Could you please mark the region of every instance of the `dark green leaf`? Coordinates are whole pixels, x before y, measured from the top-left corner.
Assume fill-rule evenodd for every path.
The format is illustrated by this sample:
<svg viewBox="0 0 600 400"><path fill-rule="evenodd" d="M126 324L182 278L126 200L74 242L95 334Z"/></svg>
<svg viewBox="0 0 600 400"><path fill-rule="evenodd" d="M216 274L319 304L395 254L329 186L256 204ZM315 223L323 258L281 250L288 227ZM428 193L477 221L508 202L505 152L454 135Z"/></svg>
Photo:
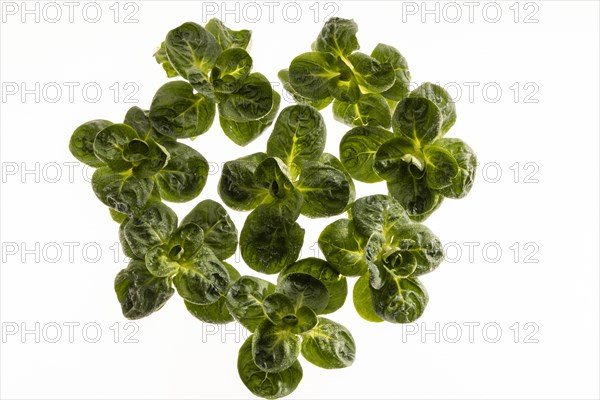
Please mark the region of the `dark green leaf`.
<svg viewBox="0 0 600 400"><path fill-rule="evenodd" d="M457 162L449 151L443 147L434 145L428 145L423 148L424 157L426 164L426 180L427 184L431 189L440 190L450 186L459 173L459 167Z"/></svg>
<svg viewBox="0 0 600 400"><path fill-rule="evenodd" d="M356 36L358 29L357 24L352 20L335 17L329 19L325 24L318 37L315 43L315 51L332 53L339 56L345 56L360 48Z"/></svg>
<svg viewBox="0 0 600 400"><path fill-rule="evenodd" d="M326 139L326 127L323 119L319 112L311 106L295 105L283 109L276 121L272 132L267 143L267 152L270 156L279 157L287 166L290 171L292 178L297 177L303 165L308 162L318 160L324 150Z"/></svg>
<svg viewBox="0 0 600 400"><path fill-rule="evenodd" d="M194 93L192 86L189 83L181 81L174 81L165 84L159 88L152 101L149 116L154 128L161 134L175 138L193 138L206 132L212 125L215 114L215 104L204 97L203 95Z"/></svg>
<svg viewBox="0 0 600 400"><path fill-rule="evenodd" d="M262 370L269 373L276 373L281 372L291 367L296 361L300 352L300 341L297 335L275 325L270 320L265 320L258 327L253 335L252 348L253 358L256 365Z"/></svg>
<svg viewBox="0 0 600 400"><path fill-rule="evenodd" d="M213 66L221 50L219 44L213 35L198 24L192 22L188 22L170 31L167 35L165 42L166 53L170 62L174 68L183 78L188 79L188 70L198 69L207 74Z"/></svg>
<svg viewBox="0 0 600 400"><path fill-rule="evenodd" d="M301 172L300 178L297 187L302 194L304 200L301 211L303 215L313 218L334 216L343 212L349 203L350 197L350 186L345 173L333 167L319 163L310 163L305 165Z"/></svg>
<svg viewBox="0 0 600 400"><path fill-rule="evenodd" d="M254 362L252 348L253 336L250 336L244 343L239 351L237 368L240 378L246 387L256 396L271 399L275 399L289 395L296 389L302 378L303 374L301 365L297 360L287 369L277 373L268 373L260 369Z"/></svg>
<svg viewBox="0 0 600 400"><path fill-rule="evenodd" d="M332 313L342 307L346 299L347 293L347 285L346 278L334 269L332 265L325 261L317 258L305 258L287 266L281 271L278 277L278 282L281 282L286 275L293 273L302 273L310 275L318 280L325 285L329 295L327 306L321 313L324 314Z"/></svg>
<svg viewBox="0 0 600 400"><path fill-rule="evenodd" d="M340 143L340 158L345 168L353 178L363 182L372 183L381 181L383 179L373 170L373 166L375 154L381 145L394 137L394 134L382 128L365 126L353 128L345 134Z"/></svg>
<svg viewBox="0 0 600 400"><path fill-rule="evenodd" d="M180 296L191 303L204 305L205 304L211 304L219 300L220 296L225 294L230 283L230 279L225 267L221 262L213 253L208 246L203 246L193 261L182 263L178 274L174 277L173 282Z"/></svg>
<svg viewBox="0 0 600 400"><path fill-rule="evenodd" d="M441 204L443 197L437 192L432 190L428 187L424 178L417 178L410 173L408 164L400 169L397 179L395 181L387 183L389 194L396 199L405 210L413 221L423 221L437 209Z"/></svg>
<svg viewBox="0 0 600 400"><path fill-rule="evenodd" d="M123 123L135 129L139 137L146 140L151 138L162 144L164 141L172 142L176 139L159 134L153 127L149 117L149 111L140 109L137 105L129 109L126 114Z"/></svg>
<svg viewBox="0 0 600 400"><path fill-rule="evenodd" d="M215 201L209 199L201 202L192 209L182 221L181 224L193 223L199 226L204 231L204 241L205 245L209 246L213 252L220 260L224 260L232 256L235 252L237 248L238 242L237 236L238 232L233 222L224 207Z"/></svg>
<svg viewBox="0 0 600 400"><path fill-rule="evenodd" d="M420 178L424 176L425 172L425 161L422 152L414 147L415 143L406 137L400 136L383 143L376 152L373 161L373 169L380 177L388 181L394 181L400 179L405 170L409 168L416 177Z"/></svg>
<svg viewBox="0 0 600 400"><path fill-rule="evenodd" d="M144 156L135 151L141 146L143 152L149 150L144 142L140 140L136 131L130 126L123 124L112 124L99 131L95 138L93 146L95 156L114 171L116 172L128 170L133 166L133 161L141 161L137 158L129 158L132 156ZM132 148L128 148L130 143Z"/></svg>
<svg viewBox="0 0 600 400"><path fill-rule="evenodd" d="M356 196L356 192L354 183L351 176L343 165L340 160L333 155L329 153L323 153L319 159L319 163L332 167L338 170L343 172L349 185L349 197L347 209L349 208L350 204L354 202Z"/></svg>
<svg viewBox="0 0 600 400"><path fill-rule="evenodd" d="M320 280L308 274L300 272L293 272L285 275L278 283L277 288L277 292L282 293L291 299L294 303L296 308L305 306L310 308L317 314L323 313L328 303L329 295L327 288Z"/></svg>
<svg viewBox="0 0 600 400"><path fill-rule="evenodd" d="M96 170L92 177L92 187L96 195L100 201L109 207L128 216L142 209L146 204L150 198L154 184L151 178L142 178L132 175L131 171L119 172L114 172L108 167L103 167Z"/></svg>
<svg viewBox="0 0 600 400"><path fill-rule="evenodd" d="M159 245L167 243L170 237L177 228L177 224L178 220L175 212L163 203L158 202L150 204L141 212L132 217L124 228L124 235L133 253L138 257L144 259L148 251L152 248Z"/></svg>
<svg viewBox="0 0 600 400"><path fill-rule="evenodd" d="M387 274L381 288L377 289L371 288L371 293L373 300L373 307L378 316L389 322L396 323L408 323L413 322L421 316L428 302L428 296L424 287L417 278L408 278L406 279L396 278L389 274Z"/></svg>
<svg viewBox="0 0 600 400"><path fill-rule="evenodd" d="M166 73L169 78L175 77L179 75L170 62L167 55L165 43L166 42L162 42L159 48L154 55L156 62L162 66Z"/></svg>
<svg viewBox="0 0 600 400"><path fill-rule="evenodd" d="M285 217L279 208L269 205L262 205L249 214L240 235L240 248L243 259L251 268L259 272L270 274L277 273L287 265L297 260L303 243L305 231L295 222Z"/></svg>
<svg viewBox="0 0 600 400"><path fill-rule="evenodd" d="M377 93L384 92L392 87L395 81L396 74L394 69L390 63L382 63L366 54L358 52L356 52L349 55L348 59L352 65L354 70L354 75L359 85L368 90Z"/></svg>
<svg viewBox="0 0 600 400"><path fill-rule="evenodd" d="M445 89L438 85L427 82L418 87L410 93L410 97L423 97L433 102L440 110L442 117L442 123L441 128L442 134L445 134L454 124L456 120L456 111L454 102Z"/></svg>
<svg viewBox="0 0 600 400"><path fill-rule="evenodd" d="M205 25L205 29L213 35L219 44L222 50L225 50L231 48L239 48L246 49L248 46L251 39L251 31L247 30L234 31L225 26L218 18L213 18Z"/></svg>
<svg viewBox="0 0 600 400"><path fill-rule="evenodd" d="M370 55L382 63L389 63L393 68L395 72L395 80L393 86L382 93L385 98L395 101L399 101L408 96L411 77L406 60L396 48L385 44L379 43Z"/></svg>
<svg viewBox="0 0 600 400"><path fill-rule="evenodd" d="M296 311L294 304L288 297L280 293L273 293L266 297L263 302L263 309L265 314L272 323L276 325L285 327L289 322L297 322Z"/></svg>
<svg viewBox="0 0 600 400"><path fill-rule="evenodd" d="M143 261L134 259L129 263L128 267L120 271L115 279L114 285L118 300L121 304L122 311L124 316L129 319L139 319L147 316L158 310L170 299L174 292L172 287L170 278L159 278L155 277L148 272Z"/></svg>
<svg viewBox="0 0 600 400"><path fill-rule="evenodd" d="M440 240L434 235L432 231L422 224L414 224L404 225L396 229L396 236L391 244L397 248L406 259L406 254L410 254L414 258L416 266L411 276L419 276L431 272L440 265L444 258L443 246Z"/></svg>
<svg viewBox="0 0 600 400"><path fill-rule="evenodd" d="M271 111L274 103L273 91L269 80L262 74L255 72L246 77L241 83L240 88L233 93L223 95L221 100L218 105L219 113L223 118L237 122L247 122L261 119Z"/></svg>
<svg viewBox="0 0 600 400"><path fill-rule="evenodd" d="M436 141L434 145L443 147L451 154L458 164L458 173L454 178L449 186L439 190L444 197L459 199L467 195L471 189L474 182L477 164L477 159L473 150L465 143L462 140L453 138L444 138Z"/></svg>
<svg viewBox="0 0 600 400"><path fill-rule="evenodd" d="M367 270L367 264L364 255L364 251L367 245L369 239L355 230L354 223L348 219L340 219L328 225L321 233L318 240L319 247L327 260L332 266L344 276L358 276L364 274Z"/></svg>
<svg viewBox="0 0 600 400"><path fill-rule="evenodd" d="M71 137L69 144L69 149L75 158L87 165L97 168L101 167L105 165L94 153L93 144L97 134L105 128L113 124L112 122L105 120L93 120L83 124L76 128Z"/></svg>
<svg viewBox="0 0 600 400"><path fill-rule="evenodd" d="M397 105L392 118L392 127L394 132L407 138L415 143L415 148L419 148L424 145L429 144L436 140L441 133L442 119L442 114L436 105L431 101L422 97L409 97L404 99Z"/></svg>
<svg viewBox="0 0 600 400"><path fill-rule="evenodd" d="M301 96L293 87L290 82L289 74L289 70L285 69L279 72L278 75L279 78L282 83L285 90L292 95L293 99L299 104L305 105L309 105L319 110L320 110L326 107L332 102L333 98L330 96L323 99L315 100L310 99L306 97Z"/></svg>
<svg viewBox="0 0 600 400"><path fill-rule="evenodd" d="M245 146L257 138L270 126L271 126L277 115L281 100L281 96L277 92L273 91L273 106L267 115L257 120L242 122L233 121L220 116L220 124L225 134L235 143L241 146Z"/></svg>
<svg viewBox="0 0 600 400"><path fill-rule="evenodd" d="M388 243L392 238L396 236L398 229L411 222L408 215L401 205L394 198L384 195L373 195L360 198L353 203L351 211L354 225L357 231L361 233L364 237L369 237L373 234L379 234L385 238Z"/></svg>
<svg viewBox="0 0 600 400"><path fill-rule="evenodd" d="M256 153L235 160L226 162L223 167L223 171L218 186L218 191L221 198L226 205L235 210L242 211L246 211L254 209L266 199L270 192L256 182L255 171L258 166L268 156L264 153Z"/></svg>
<svg viewBox="0 0 600 400"><path fill-rule="evenodd" d="M252 59L248 53L244 49L238 48L232 48L224 51L219 55L211 72L210 79L215 91L225 93L232 93L236 91L240 88L243 81L250 73L253 64Z"/></svg>
<svg viewBox="0 0 600 400"><path fill-rule="evenodd" d="M347 328L342 325L323 317L319 317L318 325L310 331L302 335L302 354L305 359L317 366L327 369L345 368L353 364L355 358L356 346L353 337Z"/></svg>
<svg viewBox="0 0 600 400"><path fill-rule="evenodd" d="M192 148L184 144L175 142L171 143L169 142L163 144L171 156L167 165L155 175L155 181L161 197L167 201L176 202L183 202L191 200L199 195L203 189L207 180L209 167L205 158L198 152Z"/></svg>
<svg viewBox="0 0 600 400"><path fill-rule="evenodd" d="M335 78L339 78L340 73L337 69L335 57L332 54L319 52L308 52L300 55L293 59L289 68L289 78L291 86L300 96L313 100L321 100L330 98L330 86L332 85L329 81Z"/></svg>
<svg viewBox="0 0 600 400"><path fill-rule="evenodd" d="M235 319L252 332L267 318L262 307L265 297L275 292L276 286L265 280L250 276L242 276L232 284L226 296L227 309Z"/></svg>

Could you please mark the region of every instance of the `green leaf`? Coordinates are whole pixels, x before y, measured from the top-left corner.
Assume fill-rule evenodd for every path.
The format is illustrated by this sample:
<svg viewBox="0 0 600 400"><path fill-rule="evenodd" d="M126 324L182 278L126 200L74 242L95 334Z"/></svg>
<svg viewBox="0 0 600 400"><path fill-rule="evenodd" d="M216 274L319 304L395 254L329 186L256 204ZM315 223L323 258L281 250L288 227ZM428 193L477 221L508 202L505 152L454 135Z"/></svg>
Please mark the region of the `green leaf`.
<svg viewBox="0 0 600 400"><path fill-rule="evenodd" d="M359 83L352 69L350 64L341 59L337 59L335 62L334 70L338 72L327 82L330 94L339 101L351 103L355 103L359 101L361 94L361 90L359 86Z"/></svg>
<svg viewBox="0 0 600 400"><path fill-rule="evenodd" d="M149 117L155 129L161 134L175 138L193 138L206 132L212 125L215 114L215 104L204 97L203 95L194 93L192 86L189 83L181 81L174 81L167 83L159 88L152 101L150 109Z"/></svg>
<svg viewBox="0 0 600 400"><path fill-rule="evenodd" d="M170 31L167 35L165 42L165 47L168 58L173 67L183 78L187 79L189 70L198 69L208 75L221 51L219 44L213 35L198 24L192 22L188 22Z"/></svg>
<svg viewBox="0 0 600 400"><path fill-rule="evenodd" d="M110 215L113 220L114 221L120 224L127 218L127 215L124 214L117 211L113 209L109 208L108 210Z"/></svg>
<svg viewBox="0 0 600 400"><path fill-rule="evenodd" d="M260 323L266 319L266 316L263 309L263 301L269 295L275 292L276 286L268 281L258 278L250 276L242 276L232 284L226 296L226 302L227 308L231 315L245 327L253 333Z"/></svg>
<svg viewBox="0 0 600 400"><path fill-rule="evenodd" d="M105 128L113 124L112 122L105 120L93 120L85 123L76 128L70 139L69 145L69 149L75 158L85 164L95 168L99 168L105 165L94 153L93 144L97 134Z"/></svg>
<svg viewBox="0 0 600 400"><path fill-rule="evenodd" d="M406 60L396 48L385 44L379 43L370 55L381 63L389 63L393 68L395 72L395 80L393 86L382 93L385 98L395 101L400 101L409 95L410 89L410 83L411 77Z"/></svg>
<svg viewBox="0 0 600 400"><path fill-rule="evenodd" d="M269 113L273 107L274 101L273 90L269 81L265 76L259 73L255 72L246 77L241 83L238 90L229 94L223 94L221 100L218 105L219 113L223 118L237 122L247 122L261 119Z"/></svg>
<svg viewBox="0 0 600 400"><path fill-rule="evenodd" d="M120 172L115 172L108 167L103 167L96 170L92 177L92 187L97 197L102 203L115 210L128 216L142 209L146 204L150 198L154 185L152 179L148 178L142 178L132 175L130 171Z"/></svg>
<svg viewBox="0 0 600 400"><path fill-rule="evenodd" d="M240 235L240 248L242 256L247 265L256 271L268 274L277 273L287 265L297 260L304 240L304 230L295 222L285 217L277 206L262 205L249 214Z"/></svg>
<svg viewBox="0 0 600 400"><path fill-rule="evenodd" d="M363 274L367 271L367 264L364 255L364 251L368 243L368 238L356 231L353 221L346 219L340 219L328 225L321 233L318 240L318 245L328 262L338 271L344 276L359 276Z"/></svg>
<svg viewBox="0 0 600 400"><path fill-rule="evenodd" d="M335 17L327 20L315 43L315 51L332 53L339 56L345 56L360 48L356 36L358 29L357 24L352 20Z"/></svg>
<svg viewBox="0 0 600 400"><path fill-rule="evenodd" d="M144 258L149 250L156 246L167 243L170 237L176 230L178 221L176 213L163 203L157 202L148 205L144 210L132 217L124 228L124 235L133 253L139 258Z"/></svg>
<svg viewBox="0 0 600 400"><path fill-rule="evenodd" d="M277 292L282 293L293 301L297 309L304 306L308 307L313 310L316 314L321 314L325 309L329 300L329 294L325 285L318 279L308 274L299 272L293 272L285 275L278 283L277 288Z"/></svg>
<svg viewBox="0 0 600 400"><path fill-rule="evenodd" d="M280 326L287 326L288 323L293 321L297 322L296 314L296 310L292 301L286 296L280 293L273 293L266 297L263 302L263 310L268 319L274 324Z"/></svg>
<svg viewBox="0 0 600 400"><path fill-rule="evenodd" d="M295 105L283 109L276 121L272 132L267 143L267 154L281 159L287 166L290 171L292 178L297 177L303 165L309 162L318 160L322 153L325 147L326 137L326 127L323 119L319 112L311 106Z"/></svg>
<svg viewBox="0 0 600 400"><path fill-rule="evenodd" d="M181 222L182 225L189 223L193 223L199 226L204 231L204 244L210 247L213 252L220 260L224 260L232 256L235 252L237 248L238 242L237 236L238 232L234 224L229 215L223 206L213 200L207 199L196 205Z"/></svg>
<svg viewBox="0 0 600 400"><path fill-rule="evenodd" d="M166 201L177 202L183 202L191 200L197 197L202 191L207 181L209 168L208 163L204 157L198 152L192 148L182 143L175 142L171 143L163 143L170 155L170 159L167 165L155 175L155 182L161 197Z"/></svg>
<svg viewBox="0 0 600 400"><path fill-rule="evenodd" d="M109 167L116 172L125 171L129 169L133 166L133 161L139 161L139 159L129 157L136 155L136 148L142 147L142 151L148 149L144 142L139 140L137 132L129 126L124 124L111 124L106 127L97 133L93 145L94 153L97 158ZM124 157L129 154L128 160ZM128 146L131 142L131 148Z"/></svg>
<svg viewBox="0 0 600 400"><path fill-rule="evenodd" d="M202 246L194 260L187 263L182 263L179 271L173 280L176 289L180 296L191 303L198 304L211 304L219 300L220 296L226 292L230 282L229 276L225 267L217 257L213 253L208 246Z"/></svg>
<svg viewBox="0 0 600 400"><path fill-rule="evenodd" d="M413 322L421 316L428 302L428 296L424 287L417 278L409 278L403 279L394 277L390 274L387 274L380 289L371 288L371 293L373 300L373 307L377 315L386 321L394 323L408 323Z"/></svg>
<svg viewBox="0 0 600 400"><path fill-rule="evenodd" d="M459 167L457 162L449 151L443 147L434 145L426 145L423 149L424 158L426 163L426 180L427 184L431 189L440 190L445 188L451 185L454 179L459 174Z"/></svg>
<svg viewBox="0 0 600 400"><path fill-rule="evenodd" d="M243 49L239 48L232 48L224 51L219 55L211 72L210 79L215 91L225 93L232 93L239 89L243 80L249 75L253 64L252 59L248 53Z"/></svg>
<svg viewBox="0 0 600 400"><path fill-rule="evenodd" d="M226 135L235 143L241 146L245 146L257 138L270 126L271 126L277 115L281 100L281 96L277 92L273 91L273 106L267 115L257 120L241 122L232 121L220 116L220 125Z"/></svg>
<svg viewBox="0 0 600 400"><path fill-rule="evenodd" d="M180 267L179 262L172 260L169 256L170 252L169 248L164 248L163 246L157 245L157 246L150 248L145 255L145 262L147 268L151 274L157 277L169 277L177 273Z"/></svg>
<svg viewBox="0 0 600 400"><path fill-rule="evenodd" d="M428 99L421 97L408 97L399 102L392 117L392 129L397 135L401 135L409 139L415 143L415 148L419 148L423 145L429 144L436 140L441 133L442 119L442 114L436 105Z"/></svg>
<svg viewBox="0 0 600 400"><path fill-rule="evenodd" d="M302 214L311 218L326 217L337 215L343 212L349 203L351 194L350 189L350 185L344 172L330 166L319 163L311 163L305 165L301 172L299 181L296 186L302 194L304 200L302 206Z"/></svg>
<svg viewBox="0 0 600 400"><path fill-rule="evenodd" d="M291 332L297 334L301 334L308 331L312 329L316 326L318 322L318 318L316 314L310 307L306 306L301 306L296 312L296 321L290 323L291 327L289 328Z"/></svg>
<svg viewBox="0 0 600 400"><path fill-rule="evenodd" d="M136 106L132 106L127 112L124 119L124 123L135 129L139 137L145 140L149 139L153 139L161 144L165 142L174 142L176 139L159 134L153 127L149 117L149 110L143 110Z"/></svg>
<svg viewBox="0 0 600 400"><path fill-rule="evenodd" d="M164 40L160 45L159 49L155 52L154 57L157 63L161 65L169 78L175 77L179 75L173 67L170 62L167 55L166 48Z"/></svg>
<svg viewBox="0 0 600 400"><path fill-rule="evenodd" d="M441 204L443 197L436 191L431 190L428 186L424 178L419 178L411 174L409 166L407 165L399 168L398 175L395 181L388 182L387 185L390 196L394 197L406 211L412 221L423 221L437 209Z"/></svg>
<svg viewBox="0 0 600 400"><path fill-rule="evenodd" d="M227 308L225 295L221 295L221 297L214 303L207 305L198 305L185 300L184 301L186 308L192 315L203 322L215 324L225 324L233 321L234 319L229 312ZM240 274L234 267L224 261L223 263L229 275L231 284L233 284L236 280L240 278Z"/></svg>
<svg viewBox="0 0 600 400"><path fill-rule="evenodd" d="M284 89L289 93L298 104L311 106L319 110L323 109L329 105L332 101L334 99L330 96L323 99L315 100L310 99L306 97L302 96L295 90L291 84L289 76L289 70L287 69L279 71L278 76L283 85Z"/></svg>
<svg viewBox="0 0 600 400"><path fill-rule="evenodd" d="M411 222L409 217L401 205L394 198L384 195L373 195L360 198L353 203L351 211L354 225L357 231L365 237L369 237L373 234L379 234L385 238L387 243L397 234L398 229Z"/></svg>
<svg viewBox="0 0 600 400"><path fill-rule="evenodd" d="M353 289L353 302L356 310L360 317L370 322L380 322L384 321L375 312L373 308L373 303L369 281L369 274L367 273L359 278L356 282Z"/></svg>
<svg viewBox="0 0 600 400"><path fill-rule="evenodd" d="M410 93L410 97L423 97L433 102L440 110L442 117L441 133L444 134L453 126L456 120L456 113L455 104L448 92L440 86L432 83L427 82L418 87Z"/></svg>
<svg viewBox="0 0 600 400"><path fill-rule="evenodd" d="M291 367L296 361L300 352L300 341L297 335L275 325L270 320L266 320L261 323L253 334L252 349L253 358L256 365L262 370L269 373L276 373L281 372Z"/></svg>
<svg viewBox="0 0 600 400"><path fill-rule="evenodd" d="M258 184L267 190L274 199L284 199L294 188L290 174L287 167L282 160L276 157L267 157L258 165L255 171L255 179Z"/></svg>
<svg viewBox="0 0 600 400"><path fill-rule="evenodd" d="M339 145L341 161L345 168L354 179L364 182L369 183L379 182L383 179L374 171L373 166L375 154L381 145L394 137L394 134L382 128L365 126L353 128L344 135Z"/></svg>
<svg viewBox="0 0 600 400"><path fill-rule="evenodd" d="M412 174L419 178L423 177L425 173L425 161L422 152L414 147L415 143L406 137L400 136L389 140L383 143L376 152L373 161L373 168L377 175L388 181L394 181L400 179L405 170L410 169Z"/></svg>
<svg viewBox="0 0 600 400"><path fill-rule="evenodd" d="M332 54L319 52L308 52L300 55L293 59L289 68L289 79L291 86L300 96L313 100L323 100L331 97L330 90L331 85L336 86L336 82L330 83L330 79L339 78L340 74L336 65L336 59Z"/></svg>
<svg viewBox="0 0 600 400"><path fill-rule="evenodd" d="M416 265L414 270L410 276L419 276L431 272L440 265L444 258L443 246L438 237L434 235L432 231L422 224L412 224L400 226L396 231L394 239L391 244L399 250L404 258L409 254L413 258Z"/></svg>
<svg viewBox="0 0 600 400"><path fill-rule="evenodd" d="M327 369L335 369L348 367L353 364L355 358L356 346L353 337L347 328L342 325L323 317L319 317L318 325L310 331L302 335L302 355L308 361L319 367Z"/></svg>
<svg viewBox="0 0 600 400"><path fill-rule="evenodd" d="M218 18L213 18L205 25L205 29L213 35L219 44L222 50L225 50L231 48L239 48L246 49L250 43L251 37L251 31L247 30L234 31L225 26Z"/></svg>
<svg viewBox="0 0 600 400"><path fill-rule="evenodd" d="M383 96L379 94L367 94L360 96L358 103L349 103L335 100L333 104L333 115L336 120L349 126L380 126L385 128L389 128L391 123L391 112L388 104Z"/></svg>
<svg viewBox="0 0 600 400"><path fill-rule="evenodd" d="M143 261L134 259L130 261L128 267L120 271L115 278L114 285L118 300L120 302L123 314L127 318L133 320L143 318L159 310L170 299L174 292L172 287L170 278L159 278L155 277L148 272Z"/></svg>
<svg viewBox="0 0 600 400"><path fill-rule="evenodd" d="M395 71L391 64L387 63L381 63L376 59L366 54L358 52L356 52L349 55L348 59L352 65L354 70L354 75L359 85L369 91L377 93L384 92L392 87L395 81Z"/></svg>
<svg viewBox="0 0 600 400"><path fill-rule="evenodd" d="M332 265L325 261L320 259L311 257L299 260L289 265L282 270L277 278L280 283L286 275L293 273L302 273L307 274L317 279L324 284L327 290L329 297L327 305L321 313L324 314L332 313L342 307L346 299L348 293L346 278L339 273Z"/></svg>
<svg viewBox="0 0 600 400"><path fill-rule="evenodd" d="M320 158L319 161L321 164L332 167L338 170L343 172L349 185L349 196L348 205L345 210L347 210L352 202L354 202L356 196L356 192L354 183L351 176L343 165L340 160L333 155L329 153L323 153Z"/></svg>
<svg viewBox="0 0 600 400"><path fill-rule="evenodd" d="M445 197L457 199L466 196L472 188L474 182L477 164L477 159L473 150L465 143L462 140L453 138L444 138L436 141L435 145L445 148L452 156L456 160L458 167L458 174L452 180L450 185L440 190L440 193Z"/></svg>
<svg viewBox="0 0 600 400"><path fill-rule="evenodd" d="M255 363L253 359L252 343L254 339L252 334L244 343L239 351L237 368L240 378L246 387L256 396L269 399L275 399L287 396L293 392L301 381L303 374L301 365L297 360L287 369L277 373L267 372L260 369Z"/></svg>
<svg viewBox="0 0 600 400"><path fill-rule="evenodd" d="M235 160L226 162L223 166L223 170L218 185L218 193L225 204L231 208L238 211L248 211L254 209L266 199L269 195L269 191L259 184L255 177L255 171L259 164L268 157L265 153L256 153Z"/></svg>

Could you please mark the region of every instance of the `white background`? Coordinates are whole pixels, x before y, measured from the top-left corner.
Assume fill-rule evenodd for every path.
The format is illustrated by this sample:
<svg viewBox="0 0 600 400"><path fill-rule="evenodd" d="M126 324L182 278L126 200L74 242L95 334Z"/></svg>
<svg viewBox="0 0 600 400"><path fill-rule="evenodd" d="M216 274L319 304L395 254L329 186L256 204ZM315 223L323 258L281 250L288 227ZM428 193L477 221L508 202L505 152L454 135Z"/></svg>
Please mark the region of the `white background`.
<svg viewBox="0 0 600 400"><path fill-rule="evenodd" d="M599 398L598 119L599 3L555 1L478 3L471 10L466 3L364 2L295 3L284 10L284 3L265 4L140 1L129 4L97 3L103 14L95 24L94 8L78 2L70 23L67 5L56 3L63 16L56 21L56 7L37 2L26 3L39 14L24 14L21 2L2 2L1 50L1 242L1 397L6 398L101 398L142 399L251 398L236 374L237 351L246 334L234 324L218 329L191 318L176 294L160 312L128 326L112 289L115 274L126 265L122 256L116 261L117 226L92 192L85 169L67 151L71 131L85 121L98 118L121 121L129 106L149 107L154 91L168 79L151 56L169 30L189 20L204 23L212 16L221 17L231 28L252 28L254 68L275 82L278 69L286 68L293 57L309 49L328 13L357 20L361 49L368 54L379 41L395 46L406 56L415 83L430 81L446 85L457 100L458 121L448 135L462 138L476 150L481 165L471 194L461 201L447 200L426 223L446 244L449 261L423 279L431 298L423 318L409 326L369 323L358 318L350 301L331 317L350 328L357 343L357 359L351 368L326 372L303 360L304 380L290 398ZM264 149L269 131L245 149L230 143L216 122L211 130L190 144L215 164ZM306 233L303 255L312 257L320 230L333 220L300 219ZM323 112L328 128L327 150L338 155L337 144L348 128L333 120L330 107ZM173 206L181 218L201 199L217 199L218 172L214 173L197 201ZM358 196L385 192L384 184L357 184ZM85 97L81 90L88 83L102 88L98 101L92 87ZM243 273L255 273L234 258L233 263ZM245 213L231 213L240 230ZM67 85L76 85L71 99ZM23 97L22 89L35 89ZM59 99L55 87L63 88Z"/></svg>

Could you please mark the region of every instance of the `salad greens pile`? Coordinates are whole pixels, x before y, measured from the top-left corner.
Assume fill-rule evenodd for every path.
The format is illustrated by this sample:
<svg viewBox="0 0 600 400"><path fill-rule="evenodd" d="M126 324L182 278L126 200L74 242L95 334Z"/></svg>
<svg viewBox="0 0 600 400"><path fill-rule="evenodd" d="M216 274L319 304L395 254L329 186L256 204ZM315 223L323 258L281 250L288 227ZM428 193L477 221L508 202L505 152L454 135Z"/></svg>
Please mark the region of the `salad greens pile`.
<svg viewBox="0 0 600 400"><path fill-rule="evenodd" d="M408 63L396 48L379 43L369 55L358 51L357 26L353 20L330 18L311 47L312 51L297 56L278 76L297 104L279 110L281 98L264 75L252 71L253 61L248 51L252 33L247 30L233 31L214 18L203 27L190 21L169 32L154 56L169 77L179 77L159 87L147 111L135 106L127 112L121 124L99 119L82 124L73 133L68 147L75 158L95 169L91 188L116 222L123 251L131 262L116 275L114 288L124 316L129 319L141 319L159 311L177 291L189 313L204 323L224 324L236 321L252 333L239 349L238 370L241 381L256 396L272 399L286 396L295 390L304 374L298 357L327 370L351 366L356 356L356 344L348 329L324 316L344 306L348 293L347 277L358 277L351 296L358 315L370 322L409 323L422 316L429 297L419 277L436 269L444 259L442 243L422 222L438 208L444 198L463 198L473 186L477 161L473 150L460 139L444 137L456 120L455 105L448 93L438 85L426 82L411 91ZM181 220L165 202L186 202L196 198L204 188L208 173L208 161L197 151L179 140L198 137L210 130L217 112L222 130L236 145L245 146L273 125L264 151L225 162L218 185L219 197L230 210L249 212L239 233L225 207L212 199L202 200ZM327 224L319 236L318 245L325 259L300 257L305 231L298 218L329 218L345 213L346 217ZM339 142L339 158L324 151L327 138L326 124L320 112L331 103L335 120L352 127ZM253 271L278 275L276 283L238 272L228 261L239 248L244 261ZM357 198L353 179L368 183L387 181L388 193Z"/></svg>

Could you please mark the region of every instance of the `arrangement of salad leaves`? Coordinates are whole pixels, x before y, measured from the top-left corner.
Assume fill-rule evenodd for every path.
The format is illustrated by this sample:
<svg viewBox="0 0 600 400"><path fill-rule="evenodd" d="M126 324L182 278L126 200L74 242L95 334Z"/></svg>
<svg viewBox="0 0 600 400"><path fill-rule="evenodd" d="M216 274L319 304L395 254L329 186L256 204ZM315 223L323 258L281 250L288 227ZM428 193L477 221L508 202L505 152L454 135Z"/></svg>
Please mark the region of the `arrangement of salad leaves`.
<svg viewBox="0 0 600 400"><path fill-rule="evenodd" d="M296 57L278 76L298 104L279 110L281 98L264 75L252 71L253 61L248 52L252 32L231 30L215 18L203 27L190 21L170 31L154 56L169 77L181 77L158 88L148 110L132 107L121 124L99 119L84 123L72 133L69 148L74 157L95 169L91 188L118 224L120 243L130 263L115 277L114 288L124 317L138 320L160 310L177 291L189 313L202 322L214 324L239 323L251 333L239 350L237 367L241 381L256 396L271 399L287 396L297 388L304 374L298 357L326 370L349 367L356 358L356 343L347 328L323 316L342 308L348 295L347 277L357 277L351 296L358 315L370 322L409 323L422 316L429 297L419 277L436 269L444 259L442 242L421 222L436 210L444 198L463 198L470 190L475 179L476 155L461 139L444 137L456 120L455 105L445 89L427 82L411 91L408 63L395 47L379 43L369 55L359 52L356 23L350 19L330 18L311 47L312 51ZM250 211L239 234L225 207L210 198L199 202L181 221L166 202L187 202L199 196L207 181L208 163L200 153L178 140L198 137L210 129L217 112L222 130L235 143L244 147L273 125L264 151L225 162L217 189L222 202L234 211ZM345 213L345 217L328 224L319 236L318 245L325 258L299 258L305 232L299 222L300 217L327 218ZM339 158L324 151L328 133L320 111L331 103L335 119L353 128L341 138ZM388 193L357 198L353 179L369 183L387 181ZM276 283L240 273L228 260L239 250L245 263L256 272L277 275Z"/></svg>

